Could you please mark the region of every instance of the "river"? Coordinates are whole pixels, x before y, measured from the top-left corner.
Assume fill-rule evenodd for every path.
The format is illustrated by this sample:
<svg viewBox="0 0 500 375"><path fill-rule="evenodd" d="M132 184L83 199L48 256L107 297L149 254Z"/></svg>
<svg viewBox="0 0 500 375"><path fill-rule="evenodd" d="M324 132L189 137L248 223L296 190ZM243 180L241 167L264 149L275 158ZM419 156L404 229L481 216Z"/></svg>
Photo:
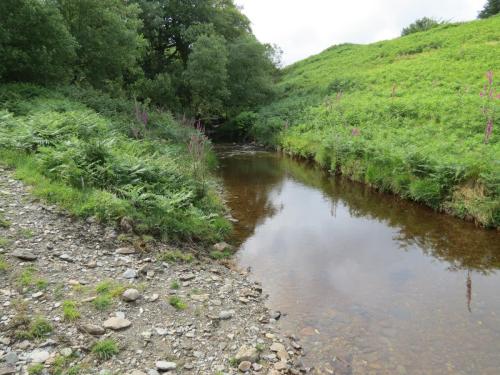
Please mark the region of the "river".
<svg viewBox="0 0 500 375"><path fill-rule="evenodd" d="M320 374L500 374L500 274L500 232L480 229L474 225L336 176L331 176L313 165L275 153L246 148L222 147L218 148L220 163L219 173L225 187L229 207L236 220L233 242L240 246L235 258L239 265L252 270L252 277L262 282L265 293L269 294L268 306L285 314L280 323L285 331L299 336L306 355L304 362Z"/></svg>

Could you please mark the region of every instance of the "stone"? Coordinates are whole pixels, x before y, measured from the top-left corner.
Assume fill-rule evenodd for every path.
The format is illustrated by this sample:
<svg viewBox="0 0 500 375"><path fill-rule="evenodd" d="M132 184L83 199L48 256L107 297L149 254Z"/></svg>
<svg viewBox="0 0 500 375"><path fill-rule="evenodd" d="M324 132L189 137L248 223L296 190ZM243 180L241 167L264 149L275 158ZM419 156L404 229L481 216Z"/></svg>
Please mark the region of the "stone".
<svg viewBox="0 0 500 375"><path fill-rule="evenodd" d="M181 275L179 279L184 282L192 280L196 277L193 273L189 273L187 274Z"/></svg>
<svg viewBox="0 0 500 375"><path fill-rule="evenodd" d="M278 371L283 371L288 369L288 364L286 362L282 361L278 362L279 363L274 364L274 369Z"/></svg>
<svg viewBox="0 0 500 375"><path fill-rule="evenodd" d="M218 316L219 319L222 320L228 320L232 318L234 316L235 312L234 310L230 310L226 311L221 311Z"/></svg>
<svg viewBox="0 0 500 375"><path fill-rule="evenodd" d="M239 363L245 361L253 362L257 362L258 358L259 358L259 354L256 348L245 345L243 345L238 351L236 355L235 356L235 360Z"/></svg>
<svg viewBox="0 0 500 375"><path fill-rule="evenodd" d="M29 357L32 363L44 363L49 358L50 354L48 351L37 349L30 353Z"/></svg>
<svg viewBox="0 0 500 375"><path fill-rule="evenodd" d="M63 348L60 352L62 356L66 357L70 357L73 353L72 349L67 347L68 348Z"/></svg>
<svg viewBox="0 0 500 375"><path fill-rule="evenodd" d="M249 371L252 365L251 362L247 361L243 361L239 364L238 369L238 370L242 372L246 372Z"/></svg>
<svg viewBox="0 0 500 375"><path fill-rule="evenodd" d="M22 260L29 261L34 261L38 259L38 256L30 251L28 250L19 249L17 250L13 251L11 255Z"/></svg>
<svg viewBox="0 0 500 375"><path fill-rule="evenodd" d="M274 352L286 351L286 349L284 345L280 343L276 342L271 345L270 350Z"/></svg>
<svg viewBox="0 0 500 375"><path fill-rule="evenodd" d="M16 372L16 367L14 366L3 366L5 367L0 367L0 375L8 375L15 374Z"/></svg>
<svg viewBox="0 0 500 375"><path fill-rule="evenodd" d="M232 246L225 242L222 242L215 244L213 247L214 250L222 252L226 250L230 250L232 247Z"/></svg>
<svg viewBox="0 0 500 375"><path fill-rule="evenodd" d="M291 345L294 349L298 350L302 349L302 346L296 342L294 340L293 342L292 340Z"/></svg>
<svg viewBox="0 0 500 375"><path fill-rule="evenodd" d="M131 269L127 269L122 275L123 278L128 279L134 279L138 277L138 272L135 270Z"/></svg>
<svg viewBox="0 0 500 375"><path fill-rule="evenodd" d="M172 362L164 361L157 361L155 365L156 365L157 370L164 372L168 371L175 370L177 367L176 363Z"/></svg>
<svg viewBox="0 0 500 375"><path fill-rule="evenodd" d="M11 351L4 356L3 359L7 365L15 365L18 360L18 356L17 356L16 352Z"/></svg>
<svg viewBox="0 0 500 375"><path fill-rule="evenodd" d="M122 299L127 302L133 302L139 299L140 298L140 294L138 290L136 289L128 289L124 291L122 295Z"/></svg>
<svg viewBox="0 0 500 375"><path fill-rule="evenodd" d="M209 295L207 294L201 294L197 295L193 295L192 294L191 299L198 302L204 302L208 300L209 299Z"/></svg>
<svg viewBox="0 0 500 375"><path fill-rule="evenodd" d="M252 369L257 372L261 371L263 367L262 365L257 363L253 363L252 365Z"/></svg>
<svg viewBox="0 0 500 375"><path fill-rule="evenodd" d="M138 370L134 370L129 373L127 374L130 375L148 375L142 371Z"/></svg>
<svg viewBox="0 0 500 375"><path fill-rule="evenodd" d="M124 247L116 249L116 253L122 255L128 255L135 254L136 252L135 248L131 247Z"/></svg>
<svg viewBox="0 0 500 375"><path fill-rule="evenodd" d="M96 325L88 324L84 324L78 327L81 332L87 333L91 335L98 336L104 335L106 333L105 332L104 328L101 327Z"/></svg>
<svg viewBox="0 0 500 375"><path fill-rule="evenodd" d="M153 369L149 369L147 373L147 375L159 375L159 372L157 370Z"/></svg>
<svg viewBox="0 0 500 375"><path fill-rule="evenodd" d="M59 259L60 259L67 262L72 263L75 261L73 257L71 255L65 254L61 254L60 256L59 254Z"/></svg>
<svg viewBox="0 0 500 375"><path fill-rule="evenodd" d="M120 330L125 329L131 326L132 323L128 320L124 318L118 317L112 317L104 322L103 326L107 329L116 330Z"/></svg>

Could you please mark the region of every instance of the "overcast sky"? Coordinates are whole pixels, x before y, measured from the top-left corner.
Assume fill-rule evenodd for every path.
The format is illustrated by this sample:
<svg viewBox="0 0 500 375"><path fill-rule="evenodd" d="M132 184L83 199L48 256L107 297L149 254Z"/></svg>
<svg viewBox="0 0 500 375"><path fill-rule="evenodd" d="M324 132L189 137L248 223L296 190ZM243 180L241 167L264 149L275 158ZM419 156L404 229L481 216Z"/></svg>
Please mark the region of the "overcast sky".
<svg viewBox="0 0 500 375"><path fill-rule="evenodd" d="M320 52L332 45L346 42L359 43L366 43L393 38L399 36L402 28L419 18L426 16L444 20L459 21L475 19L487 0L235 0L237 4L243 6L243 12L251 19L253 31L261 42L278 44L284 51L283 61L286 65Z"/></svg>

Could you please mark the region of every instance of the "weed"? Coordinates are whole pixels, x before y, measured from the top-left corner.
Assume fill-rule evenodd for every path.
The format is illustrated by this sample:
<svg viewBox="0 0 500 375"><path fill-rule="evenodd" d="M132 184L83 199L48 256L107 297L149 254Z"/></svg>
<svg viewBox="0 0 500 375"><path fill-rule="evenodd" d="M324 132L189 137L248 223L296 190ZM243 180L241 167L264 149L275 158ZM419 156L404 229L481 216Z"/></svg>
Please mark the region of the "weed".
<svg viewBox="0 0 500 375"><path fill-rule="evenodd" d="M111 297L107 294L103 294L105 295L100 295L95 298L92 303L97 310L103 311L108 310L111 306L113 302Z"/></svg>
<svg viewBox="0 0 500 375"><path fill-rule="evenodd" d="M35 233L31 230L26 228L22 228L18 230L18 235L22 238L28 239L33 238L34 234Z"/></svg>
<svg viewBox="0 0 500 375"><path fill-rule="evenodd" d="M159 259L159 260L170 263L189 263L193 261L195 257L191 254L186 254L179 250L172 250L170 251L166 251L160 254Z"/></svg>
<svg viewBox="0 0 500 375"><path fill-rule="evenodd" d="M0 248L8 248L11 244L12 241L8 239L1 236L0 237Z"/></svg>
<svg viewBox="0 0 500 375"><path fill-rule="evenodd" d="M9 265L8 263L3 256L0 255L0 273L4 273L9 270Z"/></svg>
<svg viewBox="0 0 500 375"><path fill-rule="evenodd" d="M180 284L177 280L173 280L170 285L170 288L174 290L176 290L180 289Z"/></svg>
<svg viewBox="0 0 500 375"><path fill-rule="evenodd" d="M64 319L68 321L74 321L80 318L80 313L77 309L77 307L76 302L68 300L64 301L62 306L63 310Z"/></svg>
<svg viewBox="0 0 500 375"><path fill-rule="evenodd" d="M42 374L44 369L44 365L42 364L35 364L28 367L28 374L31 375L38 375Z"/></svg>
<svg viewBox="0 0 500 375"><path fill-rule="evenodd" d="M30 327L30 331L29 332L32 337L37 338L42 338L48 335L53 331L53 327L52 326L45 318L41 317L38 317L31 323Z"/></svg>
<svg viewBox="0 0 500 375"><path fill-rule="evenodd" d="M233 254L229 251L227 250L220 252L222 251L220 251L215 250L210 252L210 257L215 260L221 260L230 258L232 255Z"/></svg>
<svg viewBox="0 0 500 375"><path fill-rule="evenodd" d="M10 228L11 224L11 222L4 217L3 214L0 213L0 228L2 228L6 229Z"/></svg>
<svg viewBox="0 0 500 375"><path fill-rule="evenodd" d="M229 365L232 367L237 367L238 365L238 360L236 358L232 357L230 358L229 359Z"/></svg>
<svg viewBox="0 0 500 375"><path fill-rule="evenodd" d="M185 310L187 307L187 305L180 297L176 296L171 296L169 299L169 304L178 310Z"/></svg>
<svg viewBox="0 0 500 375"><path fill-rule="evenodd" d="M93 354L94 354L101 360L108 360L119 353L119 349L117 344L114 340L110 339L104 339L94 344L91 350Z"/></svg>
<svg viewBox="0 0 500 375"><path fill-rule="evenodd" d="M258 352L261 353L265 350L265 346L263 344L257 343L255 347Z"/></svg>

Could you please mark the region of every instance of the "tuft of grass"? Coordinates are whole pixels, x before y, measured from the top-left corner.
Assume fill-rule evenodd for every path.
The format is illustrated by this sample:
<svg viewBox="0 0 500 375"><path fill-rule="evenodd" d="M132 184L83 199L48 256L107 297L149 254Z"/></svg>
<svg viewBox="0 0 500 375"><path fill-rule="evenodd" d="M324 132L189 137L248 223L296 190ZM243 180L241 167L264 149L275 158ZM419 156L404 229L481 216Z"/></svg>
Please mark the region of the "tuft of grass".
<svg viewBox="0 0 500 375"><path fill-rule="evenodd" d="M265 346L262 344L261 343L257 343L255 347L258 352L261 353L265 350Z"/></svg>
<svg viewBox="0 0 500 375"><path fill-rule="evenodd" d="M180 297L176 296L171 296L169 299L169 304L178 310L185 310L187 307L187 305Z"/></svg>
<svg viewBox="0 0 500 375"><path fill-rule="evenodd" d="M101 360L108 360L119 353L119 348L117 344L114 340L110 339L104 339L99 341L92 346L91 352L97 356Z"/></svg>
<svg viewBox="0 0 500 375"><path fill-rule="evenodd" d="M77 310L77 306L76 302L68 300L65 300L62 305L64 318L64 319L68 321L74 321L80 318L81 316L80 312Z"/></svg>
<svg viewBox="0 0 500 375"><path fill-rule="evenodd" d="M48 281L45 279L37 277L37 270L34 266L30 265L22 269L21 273L17 276L17 283L19 287L24 288L34 288L38 290L42 290L46 289L48 285Z"/></svg>
<svg viewBox="0 0 500 375"><path fill-rule="evenodd" d="M9 267L9 264L1 254L0 257L0 273L4 273L8 271Z"/></svg>
<svg viewBox="0 0 500 375"><path fill-rule="evenodd" d="M26 228L22 228L18 230L18 235L22 238L29 239L33 238L34 234L34 232L30 229Z"/></svg>
<svg viewBox="0 0 500 375"><path fill-rule="evenodd" d="M103 311L107 310L112 306L113 302L112 298L107 294L103 294L105 295L100 295L95 298L92 303L97 310Z"/></svg>
<svg viewBox="0 0 500 375"><path fill-rule="evenodd" d="M210 257L215 260L221 260L230 258L232 255L232 253L230 251L226 250L221 252L216 250L210 252Z"/></svg>
<svg viewBox="0 0 500 375"><path fill-rule="evenodd" d="M12 241L4 237L0 236L0 248L8 248L11 244Z"/></svg>
<svg viewBox="0 0 500 375"><path fill-rule="evenodd" d="M32 338L42 338L48 336L53 330L53 328L46 318L42 317L38 317L31 323L29 332Z"/></svg>
<svg viewBox="0 0 500 375"><path fill-rule="evenodd" d="M179 281L175 280L173 280L170 285L170 288L174 290L176 290L180 289L180 285Z"/></svg>
<svg viewBox="0 0 500 375"><path fill-rule="evenodd" d="M2 228L6 229L10 228L11 224L11 222L5 218L3 214L1 212L0 214L0 228Z"/></svg>
<svg viewBox="0 0 500 375"><path fill-rule="evenodd" d="M158 259L165 262L172 263L190 263L194 261L194 256L191 254L187 254L179 250L169 250L171 251L166 251L160 254Z"/></svg>
<svg viewBox="0 0 500 375"><path fill-rule="evenodd" d="M230 358L229 359L229 365L232 367L238 367L238 363L239 364L237 359L233 357L232 357Z"/></svg>
<svg viewBox="0 0 500 375"><path fill-rule="evenodd" d="M44 369L44 365L42 364L35 364L28 367L28 374L31 375L39 375L43 373Z"/></svg>

